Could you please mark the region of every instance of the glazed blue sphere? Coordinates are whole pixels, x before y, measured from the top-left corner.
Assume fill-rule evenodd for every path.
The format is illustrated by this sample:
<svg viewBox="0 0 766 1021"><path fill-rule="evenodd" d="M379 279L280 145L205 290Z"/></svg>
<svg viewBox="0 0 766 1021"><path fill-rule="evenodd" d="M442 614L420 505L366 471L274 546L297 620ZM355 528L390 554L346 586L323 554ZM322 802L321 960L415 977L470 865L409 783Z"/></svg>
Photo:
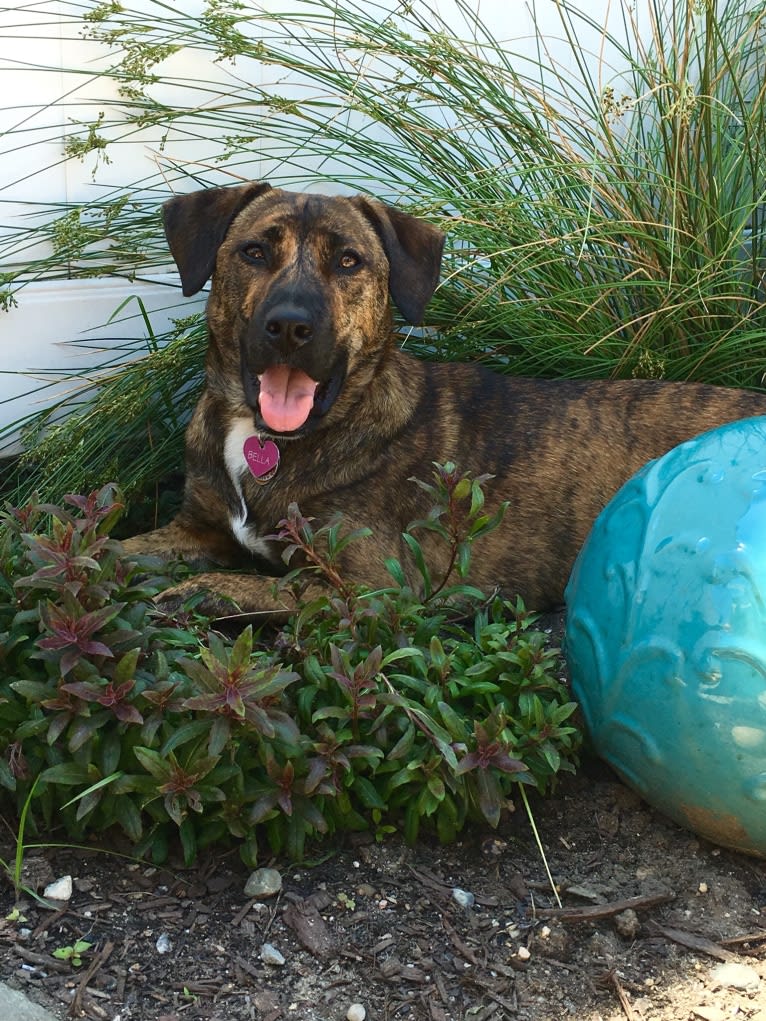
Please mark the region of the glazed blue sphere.
<svg viewBox="0 0 766 1021"><path fill-rule="evenodd" d="M719 844L766 857L766 418L751 418L713 430L679 446L647 466L623 486L597 519L573 569L566 592L568 612L565 646L573 688L597 752L648 802L684 826Z"/></svg>

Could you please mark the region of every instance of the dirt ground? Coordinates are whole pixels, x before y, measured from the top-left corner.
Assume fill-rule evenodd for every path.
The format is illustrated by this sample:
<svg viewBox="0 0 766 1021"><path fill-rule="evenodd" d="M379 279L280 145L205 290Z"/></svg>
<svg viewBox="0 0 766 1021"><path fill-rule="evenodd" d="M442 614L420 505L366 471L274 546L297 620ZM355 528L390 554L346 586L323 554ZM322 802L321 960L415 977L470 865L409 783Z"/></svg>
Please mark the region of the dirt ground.
<svg viewBox="0 0 766 1021"><path fill-rule="evenodd" d="M210 854L192 870L155 868L100 853L62 849L30 853L28 868L43 882L71 874L75 891L65 909L47 910L25 898L22 919L7 917L14 906L13 888L0 885L0 977L62 1018L83 1017L104 1021L345 1021L500 1021L507 1018L523 1021L766 1021L766 863L712 846L659 816L623 786L605 766L587 759L578 775L565 781L553 798L533 802L534 816L563 907L557 907L524 810L515 811L497 833L476 830L448 848L424 841L410 849L394 837L381 844L362 840L319 849L326 857L312 865L266 862L281 873L282 890L263 901L245 895L248 873L235 854ZM79 939L91 943L78 967L51 955ZM0 836L0 857L14 856L10 841Z"/></svg>
<svg viewBox="0 0 766 1021"><path fill-rule="evenodd" d="M279 895L257 902L243 894L248 873L234 856L209 858L192 871L164 871L95 853L53 850L43 855L54 876L72 874L76 890L66 910L54 912L24 901L25 922L6 919L15 899L9 886L0 896L0 976L58 1015L127 1021L179 1021L183 1018L222 1021L343 1021L353 1003L365 1007L367 1021L487 1021L513 1017L533 1021L617 1019L766 1021L766 865L702 842L655 814L597 764L590 764L552 799L534 804L536 820L564 908L557 909L524 813L518 810L499 834L475 833L450 848L424 843L410 849L396 840L347 846L313 867L275 863L284 881ZM746 964L761 976L756 990L723 987L715 972L724 959ZM52 951L81 939L92 943L79 968L53 957ZM285 964L263 963L262 944L274 945ZM454 887L473 895L474 904L456 901Z"/></svg>

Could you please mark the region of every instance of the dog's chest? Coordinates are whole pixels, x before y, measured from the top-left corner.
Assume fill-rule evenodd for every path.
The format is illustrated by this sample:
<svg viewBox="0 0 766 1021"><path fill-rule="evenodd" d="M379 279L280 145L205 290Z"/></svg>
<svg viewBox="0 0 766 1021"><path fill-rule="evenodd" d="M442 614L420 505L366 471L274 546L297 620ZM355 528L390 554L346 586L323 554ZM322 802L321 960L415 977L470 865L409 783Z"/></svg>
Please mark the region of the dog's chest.
<svg viewBox="0 0 766 1021"><path fill-rule="evenodd" d="M248 509L243 490L243 484L249 473L244 451L246 442L254 435L252 419L241 417L234 420L231 424L224 443L224 461L226 469L237 497L238 509L230 514L229 523L233 536L241 546L253 553L268 557L271 552L270 543L259 536L254 525L248 522Z"/></svg>

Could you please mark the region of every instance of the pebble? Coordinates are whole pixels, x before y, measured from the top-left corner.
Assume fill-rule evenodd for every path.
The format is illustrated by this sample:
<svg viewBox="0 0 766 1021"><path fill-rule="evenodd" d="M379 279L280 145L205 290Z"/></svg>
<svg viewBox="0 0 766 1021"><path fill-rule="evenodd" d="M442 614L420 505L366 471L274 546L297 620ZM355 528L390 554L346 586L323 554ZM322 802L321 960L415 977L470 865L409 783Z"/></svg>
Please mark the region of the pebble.
<svg viewBox="0 0 766 1021"><path fill-rule="evenodd" d="M495 859L504 855L508 846L506 841L496 837L488 837L483 840L481 846L481 851L484 856L491 859Z"/></svg>
<svg viewBox="0 0 766 1021"><path fill-rule="evenodd" d="M260 952L260 957L263 962L270 965L279 966L284 966L286 962L284 957L278 949L268 942L262 945Z"/></svg>
<svg viewBox="0 0 766 1021"><path fill-rule="evenodd" d="M628 940L634 940L640 929L640 921L636 913L633 909L626 909L615 916L614 921L615 927L620 936Z"/></svg>
<svg viewBox="0 0 766 1021"><path fill-rule="evenodd" d="M455 901L460 907L468 909L473 907L475 903L475 896L470 892L457 887L452 888L452 896Z"/></svg>
<svg viewBox="0 0 766 1021"><path fill-rule="evenodd" d="M697 1007L693 1011L694 1017L700 1019L700 1021L727 1021L725 1012L717 1007L702 1005Z"/></svg>
<svg viewBox="0 0 766 1021"><path fill-rule="evenodd" d="M364 1021L366 1014L366 1008L360 1003L354 1003L349 1006L346 1016L347 1021Z"/></svg>
<svg viewBox="0 0 766 1021"><path fill-rule="evenodd" d="M277 870L270 868L260 868L252 872L246 883L244 891L246 897L258 899L266 899L275 895L282 889L282 876Z"/></svg>
<svg viewBox="0 0 766 1021"><path fill-rule="evenodd" d="M156 949L159 954L164 954L170 952L172 948L172 943L167 933L162 933L158 938L155 945Z"/></svg>
<svg viewBox="0 0 766 1021"><path fill-rule="evenodd" d="M44 898L62 902L68 901L71 899L73 891L73 881L71 875L66 875L45 886L43 893Z"/></svg>
<svg viewBox="0 0 766 1021"><path fill-rule="evenodd" d="M756 989L760 983L759 974L751 966L732 962L726 962L714 968L711 973L711 979L718 985L749 991Z"/></svg>
<svg viewBox="0 0 766 1021"><path fill-rule="evenodd" d="M519 946L517 953L517 958L522 961L526 961L530 960L531 956L531 952L528 948L524 946Z"/></svg>

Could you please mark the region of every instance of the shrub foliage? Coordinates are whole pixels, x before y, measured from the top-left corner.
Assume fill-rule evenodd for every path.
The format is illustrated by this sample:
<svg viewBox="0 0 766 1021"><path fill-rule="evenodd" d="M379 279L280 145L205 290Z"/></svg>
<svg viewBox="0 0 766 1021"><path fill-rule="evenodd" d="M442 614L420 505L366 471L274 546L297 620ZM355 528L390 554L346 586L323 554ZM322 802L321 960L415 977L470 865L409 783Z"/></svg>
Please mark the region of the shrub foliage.
<svg viewBox="0 0 766 1021"><path fill-rule="evenodd" d="M367 532L345 533L341 521L317 529L293 505L280 527L287 562L300 553L305 564L276 582L295 595L296 611L281 628L256 633L249 625L232 638L194 614L193 606L170 618L153 600L174 579L149 558L128 557L109 533L123 511L114 487L67 499L64 508L40 503L4 511L0 552L0 729L0 784L19 809L31 795L26 827L58 828L77 841L120 826L138 852L162 861L177 833L187 862L211 842L236 841L248 863L257 860L259 847L301 858L306 839L345 830L372 830L379 838L397 828L413 841L424 824L447 842L472 818L497 824L517 782L549 790L561 770L573 770L580 741L558 658L521 604L482 594L464 582L473 542L498 522L483 512L483 479L461 478L452 465L437 466L430 485L435 510L407 531L408 546L421 577L420 594L408 585L402 563L390 562L391 586L374 592L343 579L342 552L347 543L365 541ZM432 578L416 537L421 528L433 529L452 548L454 568L446 578ZM300 595L307 574L325 579L328 593L307 603Z"/></svg>

